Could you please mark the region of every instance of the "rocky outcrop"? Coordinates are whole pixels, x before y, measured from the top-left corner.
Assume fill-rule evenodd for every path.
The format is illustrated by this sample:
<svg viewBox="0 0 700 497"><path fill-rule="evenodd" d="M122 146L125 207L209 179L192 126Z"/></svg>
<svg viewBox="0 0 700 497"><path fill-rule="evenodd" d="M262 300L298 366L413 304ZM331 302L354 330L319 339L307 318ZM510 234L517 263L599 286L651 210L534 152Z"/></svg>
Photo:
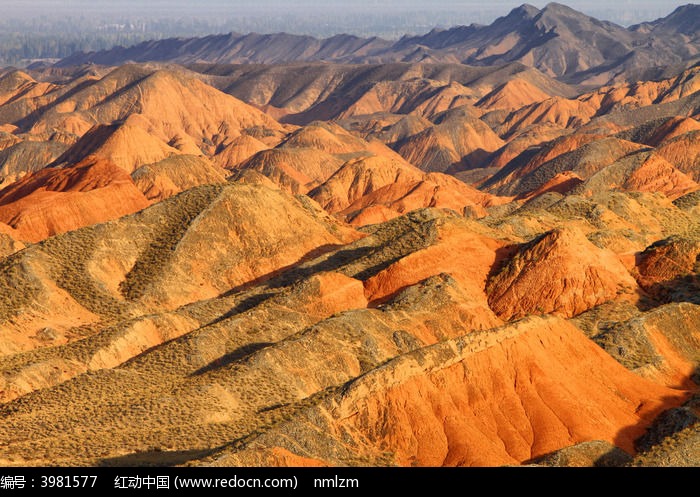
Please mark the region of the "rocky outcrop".
<svg viewBox="0 0 700 497"><path fill-rule="evenodd" d="M545 234L520 248L489 281L487 289L490 305L501 318L508 320L534 313L553 314L570 317L608 301L619 299L637 299L637 284L616 256L611 252L594 247L578 230L560 229Z"/></svg>
<svg viewBox="0 0 700 497"><path fill-rule="evenodd" d="M637 256L636 268L639 274L637 280L642 287L657 298L679 300L673 296L673 292L682 292L691 288L682 288L687 285L691 287L697 272L698 257L700 253L700 242L678 236L660 240L649 246ZM683 279L688 279L685 286Z"/></svg>

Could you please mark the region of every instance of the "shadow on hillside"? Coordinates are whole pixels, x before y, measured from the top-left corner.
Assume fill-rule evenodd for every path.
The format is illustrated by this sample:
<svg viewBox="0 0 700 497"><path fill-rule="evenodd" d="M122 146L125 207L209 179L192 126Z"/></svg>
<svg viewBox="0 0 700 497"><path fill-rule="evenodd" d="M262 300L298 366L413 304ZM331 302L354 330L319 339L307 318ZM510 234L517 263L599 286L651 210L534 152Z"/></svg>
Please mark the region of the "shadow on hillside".
<svg viewBox="0 0 700 497"><path fill-rule="evenodd" d="M331 94L325 100L314 105L307 110L296 113L292 113L282 116L279 120L280 123L287 124L292 124L302 126L306 126L315 121L328 121L334 118L344 110L346 100L335 94Z"/></svg>
<svg viewBox="0 0 700 497"><path fill-rule="evenodd" d="M515 243L498 248L495 252L496 257L487 276L487 282L496 276L502 271L504 270L511 260L526 243L520 244Z"/></svg>
<svg viewBox="0 0 700 497"><path fill-rule="evenodd" d="M320 273L327 272L340 272L350 277L364 281L380 272L404 257L405 253L400 251L393 253L387 251L385 245L348 248L341 248L337 245L325 245L310 252L296 262L233 288L215 298L223 298L230 297L245 291L252 290L252 295L243 298L234 306L206 325L208 326L217 324L260 305L277 294L276 290L292 286ZM254 287L264 285L257 294ZM503 256L510 253L504 248ZM399 291L384 299L388 300Z"/></svg>
<svg viewBox="0 0 700 497"><path fill-rule="evenodd" d="M218 296L223 297L231 296L264 283L268 289L277 289L293 285L319 273L337 271L349 265L359 263L361 259L367 259L366 264L360 264L361 267L354 271L348 270L343 272L349 276L361 280L365 280L385 269L405 256L402 252L394 255L382 254L384 246L369 246L341 249L336 245L326 245L308 253L296 262L231 289ZM249 309L275 294L261 294L250 297L250 302L243 301L237 307Z"/></svg>
<svg viewBox="0 0 700 497"><path fill-rule="evenodd" d="M267 289L274 290L293 285L320 272L336 271L343 267L371 254L380 249L376 247L362 247L350 249L338 249L339 245L325 245L310 252L294 263L271 272L243 284L237 286L217 296L216 298L227 298L264 284ZM236 315L256 307L278 293L274 291L263 291L244 298L229 310L207 324L207 326L219 323ZM375 274L401 257L397 257L365 269L349 276L361 279L365 279ZM324 256L334 250L338 251L324 258ZM315 263L314 259L321 259Z"/></svg>
<svg viewBox="0 0 700 497"><path fill-rule="evenodd" d="M99 464L100 467L169 467L183 464L194 459L199 459L208 456L214 451L208 449L206 450L194 450L172 451L150 450L152 451L137 452L121 456L103 459Z"/></svg>
<svg viewBox="0 0 700 497"><path fill-rule="evenodd" d="M222 367L248 356L273 344L272 342L260 342L258 343L250 343L240 347L231 352L220 357L203 367L193 372L190 376L197 376Z"/></svg>
<svg viewBox="0 0 700 497"><path fill-rule="evenodd" d="M217 298L228 297L247 290L264 283L267 283L268 288L277 288L286 285L279 285L274 283L288 272L314 259L322 256L342 246L343 245L327 244L316 248L304 255L297 261L293 263L234 287L219 295Z"/></svg>
<svg viewBox="0 0 700 497"><path fill-rule="evenodd" d="M687 302L700 305L700 275L696 274L687 274L671 280L660 282L649 286L644 290L660 305L676 302Z"/></svg>
<svg viewBox="0 0 700 497"><path fill-rule="evenodd" d="M378 255L383 251L384 246L364 246L355 248L341 249L324 258L315 262L312 260L308 263L301 263L287 270L277 278L270 282L269 287L278 288L292 285L319 273L336 271L353 263L357 263L362 259L367 259L366 264L363 264L361 269L344 272L349 276L363 281L377 274L406 255L402 253L392 256L387 254L377 257L378 261L371 261L373 255Z"/></svg>
<svg viewBox="0 0 700 497"><path fill-rule="evenodd" d="M446 174L453 175L457 173L480 168L487 164L493 157L495 153L479 148L464 156L458 161L450 165L445 171Z"/></svg>
<svg viewBox="0 0 700 497"><path fill-rule="evenodd" d="M666 396L659 399L660 405L654 411L651 416L646 416L637 423L623 428L615 436L613 443L624 450L633 453L642 453L661 443L669 437L696 423L699 419L689 405L700 403L700 365L684 380L690 380L696 387L689 390L678 390L679 396Z"/></svg>
<svg viewBox="0 0 700 497"><path fill-rule="evenodd" d="M528 460L523 461L521 465L529 465L534 464L542 466L561 467L578 467L585 466L586 453L578 454L576 450L570 451L572 454L567 454L569 448L565 447ZM612 447L604 452L596 454L588 459L592 464L593 467L621 467L626 465L632 461L632 456L616 447Z"/></svg>
<svg viewBox="0 0 700 497"><path fill-rule="evenodd" d="M243 299L230 309L215 319L207 323L206 326L215 325L241 313L245 312L263 303L263 302L276 295L274 292L265 292L263 293L255 294ZM232 295L239 292L229 291L224 296Z"/></svg>

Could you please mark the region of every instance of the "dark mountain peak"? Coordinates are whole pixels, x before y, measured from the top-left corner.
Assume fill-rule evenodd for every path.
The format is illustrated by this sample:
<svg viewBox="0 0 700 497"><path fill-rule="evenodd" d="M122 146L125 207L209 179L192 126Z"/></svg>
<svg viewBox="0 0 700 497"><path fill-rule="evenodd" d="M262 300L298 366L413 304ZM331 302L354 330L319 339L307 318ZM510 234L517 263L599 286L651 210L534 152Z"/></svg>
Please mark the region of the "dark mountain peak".
<svg viewBox="0 0 700 497"><path fill-rule="evenodd" d="M672 31L690 35L696 35L700 30L700 5L696 4L687 4L677 8L669 15L654 22L655 30L664 31Z"/></svg>
<svg viewBox="0 0 700 497"><path fill-rule="evenodd" d="M352 34L341 33L343 34L336 34L332 36L325 39L324 41L355 41L361 39L357 36Z"/></svg>
<svg viewBox="0 0 700 497"><path fill-rule="evenodd" d="M627 37L628 31L623 27L608 21L602 21L562 4L552 2L545 6L535 20L536 25L541 29L548 31L554 31L559 34L568 31L576 35L580 33L599 33L600 35L613 34L623 40Z"/></svg>
<svg viewBox="0 0 700 497"><path fill-rule="evenodd" d="M484 26L481 32L489 37L497 33L497 35L503 36L510 32L518 32L531 30L534 20L542 13L539 9L529 4L524 4L512 10L507 15L497 18L490 26Z"/></svg>
<svg viewBox="0 0 700 497"><path fill-rule="evenodd" d="M489 38L504 36L511 32L517 32L530 31L534 22L543 12L533 5L523 4L511 10L507 15L498 18L490 25L482 25L458 26L447 29L435 28L425 35L416 37L404 37L396 44L395 48L403 48L416 43L435 49L441 49L454 46L469 41L473 35L480 35Z"/></svg>
<svg viewBox="0 0 700 497"><path fill-rule="evenodd" d="M539 18L541 20L545 20L552 23L561 23L572 20L579 20L583 21L592 20L591 17L581 12L562 4L553 2L548 4L540 11Z"/></svg>
<svg viewBox="0 0 700 497"><path fill-rule="evenodd" d="M530 4L524 4L512 10L507 17L520 17L526 19L532 19L540 13L540 10L536 7Z"/></svg>
<svg viewBox="0 0 700 497"><path fill-rule="evenodd" d="M667 18L673 17L677 15L688 14L692 14L694 15L700 12L700 5L690 3L677 7Z"/></svg>
<svg viewBox="0 0 700 497"><path fill-rule="evenodd" d="M553 2L548 4L541 10L529 4L524 4L512 10L507 16L498 19L490 26L500 31L504 29L515 31L529 30L533 24L539 28L549 31L555 28L568 25L589 23L594 20L588 16L565 5Z"/></svg>
<svg viewBox="0 0 700 497"><path fill-rule="evenodd" d="M541 11L537 8L529 4L524 4L510 11L507 15L497 18L488 28L502 29L504 27L511 29L516 29L524 23L530 23L533 19L539 15Z"/></svg>
<svg viewBox="0 0 700 497"><path fill-rule="evenodd" d="M549 2L542 10L542 12L557 13L569 15L579 15L583 16L584 14L566 5L560 3L554 2Z"/></svg>

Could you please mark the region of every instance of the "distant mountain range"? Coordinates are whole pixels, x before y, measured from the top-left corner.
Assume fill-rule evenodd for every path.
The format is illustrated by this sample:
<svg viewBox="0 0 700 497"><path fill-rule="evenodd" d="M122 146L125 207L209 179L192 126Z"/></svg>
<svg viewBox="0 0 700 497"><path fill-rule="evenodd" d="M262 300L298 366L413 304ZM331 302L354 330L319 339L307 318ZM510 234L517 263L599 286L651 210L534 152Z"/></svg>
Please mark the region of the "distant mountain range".
<svg viewBox="0 0 700 497"><path fill-rule="evenodd" d="M406 36L397 41L341 35L323 39L283 33L271 34L232 34L190 38L174 38L145 42L132 46L87 53L77 53L58 62L57 66L64 67L84 64L117 65L129 62L224 63L245 63L274 64L296 62L386 63L391 62L444 62L483 66L519 62L538 69L548 75L570 83L598 85L610 82L653 78L661 74L664 68L681 69L700 59L700 5L689 4L678 8L666 17L627 28L591 17L561 4L551 3L542 9L526 4L497 19L490 25L475 25L433 30L423 36Z"/></svg>

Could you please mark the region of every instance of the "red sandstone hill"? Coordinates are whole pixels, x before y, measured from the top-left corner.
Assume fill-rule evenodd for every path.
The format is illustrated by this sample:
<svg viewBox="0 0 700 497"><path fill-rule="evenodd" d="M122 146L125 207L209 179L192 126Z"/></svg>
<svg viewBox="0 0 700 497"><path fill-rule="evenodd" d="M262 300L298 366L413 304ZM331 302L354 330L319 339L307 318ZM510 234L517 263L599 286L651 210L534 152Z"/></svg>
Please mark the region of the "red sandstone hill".
<svg viewBox="0 0 700 497"><path fill-rule="evenodd" d="M98 318L81 340L61 341L59 329L38 328L35 343L57 343L15 357L11 374L3 376L3 438L8 448L0 456L9 463L38 464L50 457L63 463L149 464L195 445L209 449L188 454L181 462L213 464L320 464L479 465L517 464L584 440L606 440L629 452L660 411L680 405L688 396L686 390L669 388L626 369L572 324L557 317L533 317L503 326L488 307L485 290L492 269L513 258L508 241L494 239L495 232L474 221L428 209L373 226L360 238L306 206L270 189L235 186L196 188L121 220L59 236L14 255L15 271L35 271L63 260L67 247L78 248L79 264L91 268L80 285L93 285L98 294L87 293L80 302ZM217 250L227 235L220 226L235 226L236 239L278 264L291 252L322 240L335 243L260 280L197 301L197 282L186 279L223 267L220 262L243 264L228 276L240 280L242 267L254 268L253 261L243 263L239 254ZM180 226L193 202L202 205L176 241L174 257L150 257L161 234L170 232L162 219ZM284 220L283 212L256 211L252 200L266 198L286 207L285 212L314 217L303 224L315 229L313 238L294 234L299 219ZM165 288L191 297L184 307L163 300ZM120 268L115 257L126 250L139 261L131 270ZM116 234L136 230L140 233L128 247L114 244ZM213 271L198 283L238 284ZM35 308L46 287L25 298L25 307ZM568 253L563 234L554 241L553 253ZM606 257L600 254L589 266L589 275L602 274L596 265ZM35 440L45 440L48 452L35 453ZM278 236L294 243L255 243ZM69 297L78 288L60 281ZM194 243L217 232L211 244ZM47 417L63 420L61 426L45 423ZM105 329L98 316L113 316ZM245 435L244 442L229 446L227 442ZM109 391L110 403L96 401ZM269 222L247 222L261 215ZM81 269L66 265L67 274ZM77 438L83 450L74 452ZM56 306L42 309L61 313ZM145 450L160 445L163 451ZM127 284L114 286L121 277Z"/></svg>
<svg viewBox="0 0 700 497"><path fill-rule="evenodd" d="M594 439L607 440L631 452L634 438L644 433L643 426L660 411L684 401L680 392L657 385L626 370L569 323L561 319L533 317L501 328L467 335L397 357L383 366L353 381L317 405L305 409L240 446L217 451L206 463L220 465L298 464L302 455L309 460L333 465L354 462L353 452L361 451L369 464L394 464L405 466L492 466L521 463L551 452L554 448ZM300 439L311 440L300 455L297 443ZM645 398L652 392L666 403L650 402ZM382 454L381 447L393 447L391 454ZM316 437L308 438L310 432L319 433ZM351 439L353 451L346 445Z"/></svg>
<svg viewBox="0 0 700 497"><path fill-rule="evenodd" d="M695 130L679 135L660 144L656 150L658 154L665 158L679 170L685 173L696 181L700 181L700 173L698 172L700 164L700 147L698 139L700 136L700 131Z"/></svg>
<svg viewBox="0 0 700 497"><path fill-rule="evenodd" d="M89 157L72 167L62 169L48 168L32 174L0 191L0 220L15 229L19 239L35 242L55 234L72 230L80 227L111 220L144 208L150 203L136 187L130 177L119 168L110 162L93 157Z"/></svg>
<svg viewBox="0 0 700 497"><path fill-rule="evenodd" d="M546 234L519 248L518 252L490 279L488 290L490 304L499 315L505 319L518 318L532 313L553 314L571 317L611 300L623 298L633 301L638 298L637 284L613 252L597 248L576 230L557 230Z"/></svg>

